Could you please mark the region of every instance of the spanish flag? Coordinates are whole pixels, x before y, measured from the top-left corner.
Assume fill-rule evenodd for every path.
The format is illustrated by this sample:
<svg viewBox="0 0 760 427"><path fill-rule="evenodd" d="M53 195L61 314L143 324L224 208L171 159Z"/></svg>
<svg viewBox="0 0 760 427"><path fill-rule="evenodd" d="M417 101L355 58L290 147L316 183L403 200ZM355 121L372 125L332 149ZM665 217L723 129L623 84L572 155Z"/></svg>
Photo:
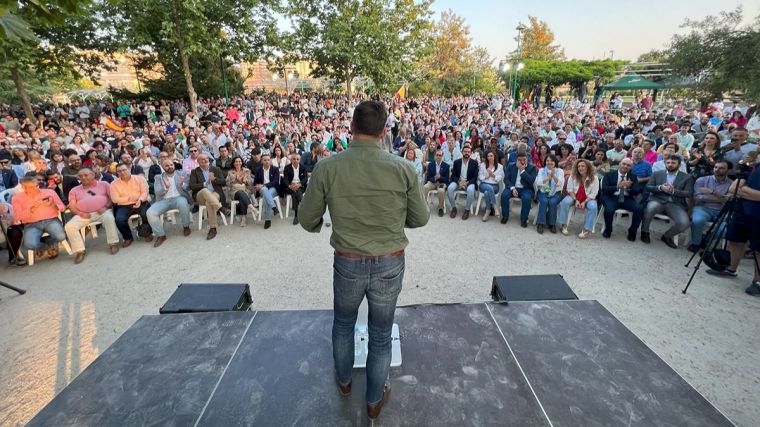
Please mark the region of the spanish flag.
<svg viewBox="0 0 760 427"><path fill-rule="evenodd" d="M405 99L407 95L407 87L406 83L404 83L395 94L396 99L400 101Z"/></svg>
<svg viewBox="0 0 760 427"><path fill-rule="evenodd" d="M116 121L114 120L109 116L105 116L103 124L110 129L119 132L125 131L125 127Z"/></svg>

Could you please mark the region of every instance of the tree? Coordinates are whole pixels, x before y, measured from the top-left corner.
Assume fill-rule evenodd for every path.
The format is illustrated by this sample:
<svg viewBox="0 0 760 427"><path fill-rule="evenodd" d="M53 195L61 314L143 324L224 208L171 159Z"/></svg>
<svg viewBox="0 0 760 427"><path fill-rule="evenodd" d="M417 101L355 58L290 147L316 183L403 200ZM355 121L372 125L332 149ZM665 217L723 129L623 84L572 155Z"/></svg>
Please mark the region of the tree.
<svg viewBox="0 0 760 427"><path fill-rule="evenodd" d="M667 55L664 51L660 50L653 49L643 54L638 57L637 62L662 63L667 61Z"/></svg>
<svg viewBox="0 0 760 427"><path fill-rule="evenodd" d="M97 73L109 54L112 46L102 32L98 31L102 23L102 15L97 14L91 1L62 0L42 3L34 0L15 3L7 8L4 1L0 22L3 29L0 39L0 78L9 78L13 81L20 102L27 116L33 116L30 97L25 82L31 75L38 81L62 78L71 78L75 80L86 74L92 79L99 77ZM14 23L8 28L8 22Z"/></svg>
<svg viewBox="0 0 760 427"><path fill-rule="evenodd" d="M493 65L493 60L484 48L471 45L470 30L463 18L455 14L450 10L442 12L439 22L434 25L432 39L429 44L425 54L420 60L417 67L418 72L412 88L415 92L429 92L446 95L481 92L492 93L498 90L499 80Z"/></svg>
<svg viewBox="0 0 760 427"><path fill-rule="evenodd" d="M667 50L668 62L675 74L686 79L697 93L707 99L722 99L725 92L742 91L747 100L760 100L760 30L760 16L749 26L741 26L743 12L740 6L733 11L721 13L717 16L708 16L701 21L687 21L681 26L692 30L684 35L675 34Z"/></svg>
<svg viewBox="0 0 760 427"><path fill-rule="evenodd" d="M519 78L521 86L528 87L544 84L550 84L556 86L569 84L578 91L585 84L593 80L599 82L611 79L619 68L624 65L627 61L605 59L592 61L578 60L561 61L557 60L538 60L528 59L524 61L525 67L520 71Z"/></svg>
<svg viewBox="0 0 760 427"><path fill-rule="evenodd" d="M558 45L554 44L555 36L545 21L541 21L537 18L533 16L529 16L529 24L522 34L522 58L540 60L565 59L564 49Z"/></svg>
<svg viewBox="0 0 760 427"><path fill-rule="evenodd" d="M138 67L149 69L161 68L165 72L179 70L192 111L197 112L197 98L192 67L193 61L212 63L222 57L234 63L245 61L253 62L266 53L267 49L274 44L277 32L273 12L277 0L112 0L116 3L108 7L115 12L114 23L115 35L120 37L123 48L142 57ZM167 80L176 82L175 75L167 75Z"/></svg>
<svg viewBox="0 0 760 427"><path fill-rule="evenodd" d="M397 84L410 76L413 65L419 57L426 42L430 24L429 20L431 0L423 0L416 4L414 0L323 0L319 1L301 0L291 0L287 8L295 31L287 36L295 53L290 59L300 58L313 62L312 77L326 77L345 83L346 91L350 96L352 81L357 77L366 77L378 88L386 88Z"/></svg>

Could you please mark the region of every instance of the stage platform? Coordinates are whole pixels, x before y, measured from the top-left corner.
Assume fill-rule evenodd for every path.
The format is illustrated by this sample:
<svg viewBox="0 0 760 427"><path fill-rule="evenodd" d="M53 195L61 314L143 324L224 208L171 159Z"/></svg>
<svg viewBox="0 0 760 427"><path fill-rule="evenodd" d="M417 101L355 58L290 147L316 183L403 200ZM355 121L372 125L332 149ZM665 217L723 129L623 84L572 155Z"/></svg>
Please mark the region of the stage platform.
<svg viewBox="0 0 760 427"><path fill-rule="evenodd" d="M391 369L392 396L375 425L520 426L615 426L619 425L728 426L733 424L595 300L528 302L408 306L397 308L396 321L400 326L403 366ZM30 421L31 426L137 426L152 425L199 426L276 425L319 425L342 426L367 425L364 370L355 370L352 396L340 397L335 386L330 335L332 311L273 311L156 315L142 317Z"/></svg>

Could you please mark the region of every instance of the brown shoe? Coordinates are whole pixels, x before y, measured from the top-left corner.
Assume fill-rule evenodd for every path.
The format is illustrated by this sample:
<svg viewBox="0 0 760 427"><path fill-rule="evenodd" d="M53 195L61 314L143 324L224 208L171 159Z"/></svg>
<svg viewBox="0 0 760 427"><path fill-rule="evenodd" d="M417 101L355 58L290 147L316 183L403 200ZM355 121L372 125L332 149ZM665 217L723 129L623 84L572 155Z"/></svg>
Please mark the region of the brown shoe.
<svg viewBox="0 0 760 427"><path fill-rule="evenodd" d="M452 208L452 209L449 215L452 219L456 217L457 215L457 208Z"/></svg>
<svg viewBox="0 0 760 427"><path fill-rule="evenodd" d="M76 253L75 264L79 264L83 262L85 257L85 252L83 251L81 252Z"/></svg>
<svg viewBox="0 0 760 427"><path fill-rule="evenodd" d="M191 234L191 230L190 227L183 227L183 235L186 237L190 235Z"/></svg>
<svg viewBox="0 0 760 427"><path fill-rule="evenodd" d="M110 253L113 255L115 255L119 250L118 244L113 244L111 245L110 246Z"/></svg>
<svg viewBox="0 0 760 427"><path fill-rule="evenodd" d="M367 404L367 412L368 416L372 421L378 418L382 409L384 405L388 400L390 395L391 388L389 382L385 382L383 394L381 399L378 403L374 404Z"/></svg>
<svg viewBox="0 0 760 427"><path fill-rule="evenodd" d="M122 247L124 248L128 247L132 244L133 240L124 240L122 243Z"/></svg>
<svg viewBox="0 0 760 427"><path fill-rule="evenodd" d="M166 236L158 236L155 241L154 246L156 248L162 245L164 241L168 240L167 239Z"/></svg>
<svg viewBox="0 0 760 427"><path fill-rule="evenodd" d="M350 382L346 385L345 386L340 384L336 376L336 383L338 387L339 392L341 396L347 396L351 394L352 387L352 383Z"/></svg>
<svg viewBox="0 0 760 427"><path fill-rule="evenodd" d="M58 256L59 252L57 247L52 247L46 251L49 259L54 259Z"/></svg>
<svg viewBox="0 0 760 427"><path fill-rule="evenodd" d="M467 220L469 218L470 214L469 210L465 210L462 216L462 220Z"/></svg>
<svg viewBox="0 0 760 427"><path fill-rule="evenodd" d="M216 228L210 228L207 235L206 239L209 240L213 239L217 235L217 231Z"/></svg>
<svg viewBox="0 0 760 427"><path fill-rule="evenodd" d="M145 242L149 242L153 241L154 236L151 234L149 235L144 238Z"/></svg>

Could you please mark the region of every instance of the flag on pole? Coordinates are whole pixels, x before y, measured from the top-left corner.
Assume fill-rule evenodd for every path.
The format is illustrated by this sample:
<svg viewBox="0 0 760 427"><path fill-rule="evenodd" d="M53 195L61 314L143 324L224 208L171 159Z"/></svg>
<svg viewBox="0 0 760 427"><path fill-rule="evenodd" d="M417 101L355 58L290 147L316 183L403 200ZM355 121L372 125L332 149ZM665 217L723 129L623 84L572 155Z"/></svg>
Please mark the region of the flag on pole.
<svg viewBox="0 0 760 427"><path fill-rule="evenodd" d="M405 99L407 95L407 84L405 83L401 85L401 86L395 95L396 99L400 101Z"/></svg>
<svg viewBox="0 0 760 427"><path fill-rule="evenodd" d="M116 121L114 120L109 116L105 116L103 124L110 129L119 132L125 131L125 127Z"/></svg>

